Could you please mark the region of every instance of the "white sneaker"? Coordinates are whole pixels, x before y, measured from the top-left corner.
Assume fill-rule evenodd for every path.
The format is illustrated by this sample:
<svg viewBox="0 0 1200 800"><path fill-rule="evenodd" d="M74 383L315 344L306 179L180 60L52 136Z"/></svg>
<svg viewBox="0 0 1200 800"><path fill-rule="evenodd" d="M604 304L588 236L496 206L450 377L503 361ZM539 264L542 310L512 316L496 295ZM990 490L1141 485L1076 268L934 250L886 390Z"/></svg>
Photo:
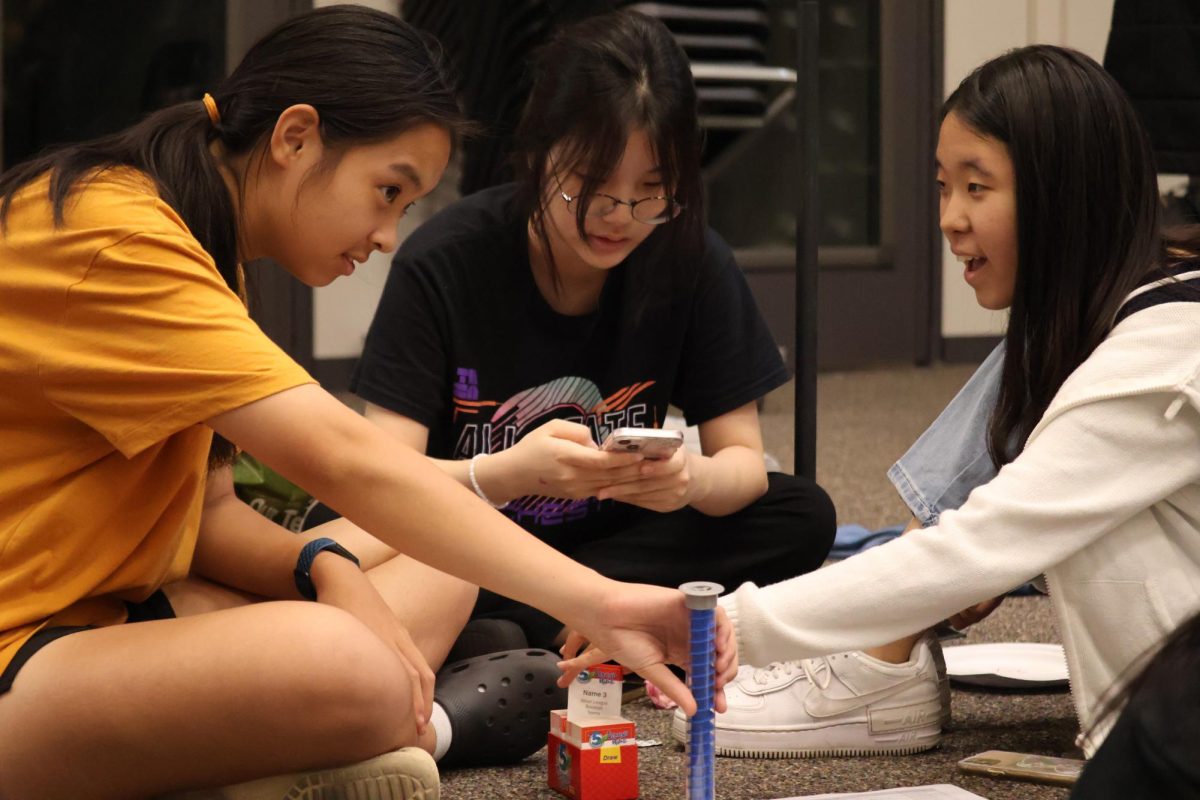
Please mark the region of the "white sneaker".
<svg viewBox="0 0 1200 800"><path fill-rule="evenodd" d="M944 732L948 729L952 720L951 697L951 688L941 641L934 630L930 630L925 633L922 639L930 649L934 663L939 687L939 701L941 706L940 725Z"/></svg>
<svg viewBox="0 0 1200 800"><path fill-rule="evenodd" d="M440 800L440 784L437 766L431 755L418 747L406 747L345 767L270 777L215 790L168 795L171 800Z"/></svg>
<svg viewBox="0 0 1200 800"><path fill-rule="evenodd" d="M737 679L725 689L729 710L716 716L715 748L717 755L766 758L842 756L915 753L937 746L941 736L942 705L939 678L927 636L915 645L908 663L890 664L856 651L818 658L772 664L763 669L740 671ZM687 720L678 709L672 722L672 736L683 743L687 738Z"/></svg>

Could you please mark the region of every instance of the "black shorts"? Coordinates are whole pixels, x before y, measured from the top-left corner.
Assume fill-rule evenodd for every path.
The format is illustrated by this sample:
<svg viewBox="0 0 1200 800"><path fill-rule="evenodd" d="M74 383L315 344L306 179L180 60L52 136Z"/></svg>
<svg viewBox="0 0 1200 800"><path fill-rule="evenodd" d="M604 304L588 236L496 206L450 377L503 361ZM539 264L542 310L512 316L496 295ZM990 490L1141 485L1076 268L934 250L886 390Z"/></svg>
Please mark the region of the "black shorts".
<svg viewBox="0 0 1200 800"><path fill-rule="evenodd" d="M67 635L89 629L95 626L57 626L42 629L37 632L20 647L13 658L0 675L0 695L9 692L19 671L30 658L41 649L52 642ZM126 603L128 614L127 622L132 623L160 619L170 619L176 616L170 602L162 591L158 590L145 600L139 603Z"/></svg>

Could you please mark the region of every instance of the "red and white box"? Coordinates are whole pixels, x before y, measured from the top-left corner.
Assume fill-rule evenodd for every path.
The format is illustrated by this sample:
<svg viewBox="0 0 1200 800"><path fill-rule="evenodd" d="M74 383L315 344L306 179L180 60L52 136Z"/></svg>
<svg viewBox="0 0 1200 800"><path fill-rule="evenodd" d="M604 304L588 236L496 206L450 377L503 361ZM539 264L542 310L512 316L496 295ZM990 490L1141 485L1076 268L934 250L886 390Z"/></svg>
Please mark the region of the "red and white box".
<svg viewBox="0 0 1200 800"><path fill-rule="evenodd" d="M619 717L623 674L621 666L599 665L581 674L569 688L568 709L551 711L548 739L548 785L554 790L575 800L635 800L638 796L638 753L635 723Z"/></svg>

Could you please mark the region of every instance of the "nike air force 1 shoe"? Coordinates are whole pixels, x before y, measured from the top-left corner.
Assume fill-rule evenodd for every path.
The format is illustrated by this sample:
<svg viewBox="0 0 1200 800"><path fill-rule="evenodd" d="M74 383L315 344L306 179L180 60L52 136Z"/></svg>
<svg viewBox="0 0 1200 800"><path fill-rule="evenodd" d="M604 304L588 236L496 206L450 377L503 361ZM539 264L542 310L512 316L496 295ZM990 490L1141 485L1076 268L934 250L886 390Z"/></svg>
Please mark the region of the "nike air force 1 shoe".
<svg viewBox="0 0 1200 800"><path fill-rule="evenodd" d="M949 729L952 717L951 702L951 689L941 641L934 630L930 630L923 635L922 640L930 649L934 664L938 682L941 711L939 722L943 732Z"/></svg>
<svg viewBox="0 0 1200 800"><path fill-rule="evenodd" d="M738 678L726 688L728 711L716 715L716 754L725 756L766 758L909 754L936 747L941 737L942 703L938 675L929 639L923 637L916 645L907 664L888 664L858 651L817 658L773 664L761 669L739 670ZM672 723L672 736L681 742L687 740L687 719L677 710Z"/></svg>

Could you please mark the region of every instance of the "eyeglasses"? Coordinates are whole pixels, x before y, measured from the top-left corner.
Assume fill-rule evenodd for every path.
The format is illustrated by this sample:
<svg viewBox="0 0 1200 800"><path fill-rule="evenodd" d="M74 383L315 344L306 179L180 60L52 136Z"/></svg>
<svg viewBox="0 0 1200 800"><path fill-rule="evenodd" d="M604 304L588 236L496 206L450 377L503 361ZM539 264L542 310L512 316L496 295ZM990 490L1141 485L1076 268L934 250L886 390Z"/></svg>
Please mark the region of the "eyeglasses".
<svg viewBox="0 0 1200 800"><path fill-rule="evenodd" d="M560 180L555 176L560 195L571 211L575 213L578 203L582 203L585 209L584 214L589 217L601 217L609 215L620 205L629 205L631 215L636 221L649 225L658 225L669 221L677 216L684 208L671 196L654 196L631 200L622 200L607 194L595 193L585 196L579 195L571 196L564 191Z"/></svg>

